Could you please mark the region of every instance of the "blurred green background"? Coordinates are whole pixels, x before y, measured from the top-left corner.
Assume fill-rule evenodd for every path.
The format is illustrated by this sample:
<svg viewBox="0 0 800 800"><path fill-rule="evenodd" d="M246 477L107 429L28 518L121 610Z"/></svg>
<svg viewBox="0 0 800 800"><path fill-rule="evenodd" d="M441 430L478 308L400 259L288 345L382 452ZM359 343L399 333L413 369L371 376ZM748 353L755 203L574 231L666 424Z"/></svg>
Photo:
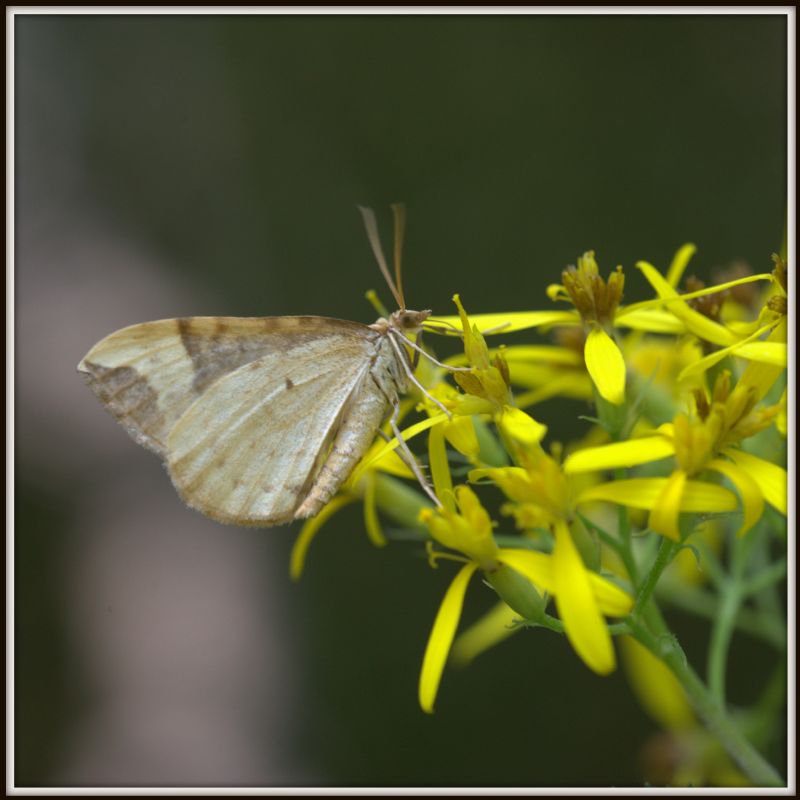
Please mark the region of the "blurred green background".
<svg viewBox="0 0 800 800"><path fill-rule="evenodd" d="M621 264L628 270L627 299L645 296L634 262L642 257L663 268L682 242L698 244L693 270L702 277L738 258L765 272L783 237L786 212L786 18L781 16L368 16L38 16L15 16L17 324L16 763L17 784L183 785L562 786L642 785L640 749L655 728L631 697L621 671L604 680L587 671L563 640L544 631L523 632L462 671L446 671L435 716L425 716L416 705L416 683L426 638L451 570L429 570L418 547L371 548L357 507L347 509L320 533L301 584L289 583L287 564L296 526L267 532L217 527L180 505L155 458L139 449L109 420L73 371L93 342L118 327L160 316L315 314L372 322L363 291L382 288L355 205L375 207L389 242L389 202L402 200L408 211L405 270L408 305L451 314L454 291L473 312L549 307L542 290L586 249L595 249L603 273ZM734 701L752 700L768 670L769 652L744 637L734 643L730 692ZM552 404L535 413L563 438L574 428L580 407ZM683 642L702 669L705 628L676 617ZM466 622L491 605L491 593L475 583L467 598ZM180 695L183 706L167 723L150 723ZM258 615L229 642L243 608ZM198 634L191 648L171 654L188 629ZM214 681L194 680L212 660ZM250 588L239 605L230 600L242 584ZM234 565L221 584L221 562Z"/></svg>

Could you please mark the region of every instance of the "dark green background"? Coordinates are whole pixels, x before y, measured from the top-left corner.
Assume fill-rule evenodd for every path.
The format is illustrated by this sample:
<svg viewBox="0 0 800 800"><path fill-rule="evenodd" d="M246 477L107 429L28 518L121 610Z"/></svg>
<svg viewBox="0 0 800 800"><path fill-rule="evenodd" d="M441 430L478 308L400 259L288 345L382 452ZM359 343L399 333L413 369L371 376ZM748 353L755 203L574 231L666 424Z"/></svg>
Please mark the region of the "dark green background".
<svg viewBox="0 0 800 800"><path fill-rule="evenodd" d="M664 268L682 242L696 242L695 271L707 278L712 268L740 258L764 272L783 237L786 209L786 18L779 16L21 16L15 17L17 221L34 226L38 237L18 241L17 286L35 300L36 285L26 283L26 242L46 239L65 210L77 203L160 255L177 275L207 289L208 307L176 308L170 314L318 314L372 321L362 292L380 284L355 205L370 205L388 222L388 202L402 200L407 205L406 295L410 305L450 314L456 290L472 312L549 307L542 289L585 249L594 248L603 273L621 263L628 271L627 298L644 296L643 282L632 264L643 257ZM429 570L415 549L397 545L379 552L368 545L358 511L351 509L326 528L312 550L308 573L298 587L282 576L294 532L225 531L227 536L272 537L270 579L284 581L285 613L302 691L289 749L302 754L316 781L328 785L642 785L637 752L654 727L632 700L620 671L605 680L590 674L560 638L544 632L523 633L463 671L446 672L435 717L423 716L415 702L416 683L424 642L452 569ZM17 780L24 784L50 783L74 709L87 701L52 588L75 529L75 498L93 493L91 472L54 473L27 454L24 430L18 438L17 641ZM744 639L734 650L732 696L745 701L755 692L750 667L762 657L756 645ZM569 432L580 409L553 404L540 413L556 431ZM704 631L683 620L686 643L702 664ZM465 614L473 619L492 599L475 581ZM26 342L17 341L17 359L25 359ZM79 147L61 152L64 136ZM142 320L121 317L114 328Z"/></svg>

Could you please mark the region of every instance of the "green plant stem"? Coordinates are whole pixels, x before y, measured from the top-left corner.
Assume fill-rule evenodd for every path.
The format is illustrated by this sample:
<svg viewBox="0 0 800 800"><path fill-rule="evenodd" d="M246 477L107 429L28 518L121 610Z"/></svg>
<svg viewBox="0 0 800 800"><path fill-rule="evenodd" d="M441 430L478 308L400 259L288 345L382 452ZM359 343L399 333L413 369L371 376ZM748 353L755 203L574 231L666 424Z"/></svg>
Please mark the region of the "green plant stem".
<svg viewBox="0 0 800 800"><path fill-rule="evenodd" d="M747 580L743 587L743 591L746 595L757 594L781 580L786 576L787 568L787 564L786 559L781 559L757 574Z"/></svg>
<svg viewBox="0 0 800 800"><path fill-rule="evenodd" d="M658 554L639 591L634 610L626 620L634 637L664 663L679 681L700 720L754 784L760 786L785 786L781 776L747 739L727 713L724 702L724 672L730 640L741 600L741 571L744 566L744 550L735 550L731 577L727 576L721 569L726 591L721 592L722 603L730 602L729 608L721 608L712 637L712 654L709 659L714 661L713 691L705 685L690 665L682 648L668 627L654 599L653 593L664 568L669 564L679 547L678 543L665 539L660 545Z"/></svg>
<svg viewBox="0 0 800 800"><path fill-rule="evenodd" d="M694 586L679 584L675 581L663 579L656 588L655 596L672 606L686 612L712 620L718 617L720 604L716 596L705 590ZM772 616L746 607L740 608L735 627L742 632L771 644L779 651L786 648L786 635L782 624Z"/></svg>
<svg viewBox="0 0 800 800"><path fill-rule="evenodd" d="M711 582L719 589L727 582L727 575L716 553L703 541L702 537L695 537L691 545L699 555L699 561L701 567L708 576Z"/></svg>
<svg viewBox="0 0 800 800"><path fill-rule="evenodd" d="M632 614L637 616L648 603L661 575L672 559L679 546L678 542L663 538L660 544L658 553L654 562L645 579L644 583L639 591Z"/></svg>
<svg viewBox="0 0 800 800"><path fill-rule="evenodd" d="M777 787L786 785L779 773L751 744L744 736L688 663L684 653L674 638L666 629L653 632L637 618L631 617L627 620L633 636L666 664L681 684L692 706L710 733L718 739L728 753L755 785ZM656 610L648 614L648 622L658 622L660 614L652 601L648 607ZM661 642L666 635L670 641L665 648Z"/></svg>
<svg viewBox="0 0 800 800"><path fill-rule="evenodd" d="M717 616L712 627L708 658L707 673L709 689L716 700L721 706L725 707L725 687L726 671L729 649L732 638L741 601L741 595L738 582L731 580L721 592L721 598Z"/></svg>
<svg viewBox="0 0 800 800"><path fill-rule="evenodd" d="M592 530L597 534L601 541L616 553L622 560L631 582L635 586L638 579L636 564L632 556L630 546L630 539L629 534L625 542L616 539L579 512L577 516L588 530ZM621 513L624 514L624 520L627 524L627 509L621 506ZM622 530L622 515L620 518L620 530Z"/></svg>
<svg viewBox="0 0 800 800"><path fill-rule="evenodd" d="M764 747L774 740L777 732L775 723L777 715L785 713L785 708L787 689L787 675L785 662L781 661L773 672L755 706L747 712L743 725L750 740Z"/></svg>
<svg viewBox="0 0 800 800"><path fill-rule="evenodd" d="M631 542L632 542L631 529L628 508L623 505L619 505L618 510L618 528L620 544L620 554L631 582L637 588L639 581L638 569L635 560L633 556ZM622 480L627 477L628 471L622 467L614 471L615 480Z"/></svg>
<svg viewBox="0 0 800 800"><path fill-rule="evenodd" d="M728 656L737 618L744 596L744 576L755 539L741 539L730 533L729 574L724 574L718 583L718 590L720 598L719 610L712 627L707 668L707 676L709 688L719 704L724 707L726 703L725 685Z"/></svg>
<svg viewBox="0 0 800 800"><path fill-rule="evenodd" d="M767 618L784 632L786 627L785 620L785 608L779 594L777 582L762 585L752 596L757 609L763 617ZM769 537L765 535L760 535L751 555L750 565L754 573L759 576L766 571L772 568ZM762 523L747 535L750 536L754 533L762 533L765 526L768 530L773 521L767 521L767 514L765 514Z"/></svg>

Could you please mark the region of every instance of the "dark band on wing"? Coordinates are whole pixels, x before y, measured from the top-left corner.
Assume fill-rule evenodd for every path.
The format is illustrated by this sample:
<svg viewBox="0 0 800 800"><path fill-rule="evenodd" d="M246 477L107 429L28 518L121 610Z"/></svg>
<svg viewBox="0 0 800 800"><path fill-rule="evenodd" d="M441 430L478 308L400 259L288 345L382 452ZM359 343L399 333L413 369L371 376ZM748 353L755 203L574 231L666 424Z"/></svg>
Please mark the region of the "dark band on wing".
<svg viewBox="0 0 800 800"><path fill-rule="evenodd" d="M158 394L142 376L133 367L125 366L111 368L89 361L83 361L84 375L90 387L117 420L124 426L137 442L163 455L165 444L153 435L164 426L163 415L158 405Z"/></svg>

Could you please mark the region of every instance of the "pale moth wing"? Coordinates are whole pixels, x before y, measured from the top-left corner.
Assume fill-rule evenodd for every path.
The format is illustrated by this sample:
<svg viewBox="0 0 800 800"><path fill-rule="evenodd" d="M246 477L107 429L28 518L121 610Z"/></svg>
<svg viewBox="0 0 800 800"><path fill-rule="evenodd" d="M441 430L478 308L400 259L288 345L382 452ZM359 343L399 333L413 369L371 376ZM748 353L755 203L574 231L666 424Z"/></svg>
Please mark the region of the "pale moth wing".
<svg viewBox="0 0 800 800"><path fill-rule="evenodd" d="M346 411L363 390L380 335L364 324L320 317L279 317L265 318L203 317L143 323L122 329L101 340L78 366L93 391L136 441L161 455L182 498L191 506L219 521L248 525L279 524L290 521L310 490L328 453L331 440L347 421ZM379 411L372 415L384 417L389 400L380 394Z"/></svg>

